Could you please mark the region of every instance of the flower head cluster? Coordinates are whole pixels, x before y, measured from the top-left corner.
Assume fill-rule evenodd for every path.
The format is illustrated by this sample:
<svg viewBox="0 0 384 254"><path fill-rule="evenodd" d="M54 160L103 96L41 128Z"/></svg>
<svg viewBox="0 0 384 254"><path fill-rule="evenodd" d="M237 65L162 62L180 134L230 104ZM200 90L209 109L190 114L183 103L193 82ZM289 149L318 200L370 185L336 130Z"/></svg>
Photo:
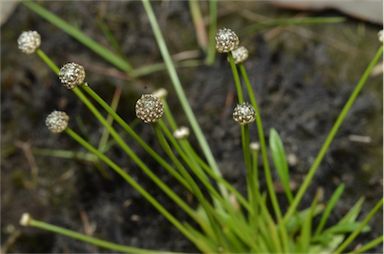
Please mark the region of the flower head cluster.
<svg viewBox="0 0 384 254"><path fill-rule="evenodd" d="M233 119L237 122L242 125L250 123L254 121L256 116L256 113L254 109L249 103L245 102L244 103L238 104L235 108L233 112Z"/></svg>
<svg viewBox="0 0 384 254"><path fill-rule="evenodd" d="M223 28L219 29L215 37L216 41L216 48L219 53L227 53L237 48L239 44L239 39L235 32L234 32L230 29L226 28Z"/></svg>
<svg viewBox="0 0 384 254"><path fill-rule="evenodd" d="M78 64L74 63L67 63L60 69L59 74L59 78L62 84L68 89L72 89L80 85L84 82L85 76L85 72L84 67Z"/></svg>
<svg viewBox="0 0 384 254"><path fill-rule="evenodd" d="M151 94L145 94L141 96L141 97L136 103L135 108L136 112L136 116L142 120L146 123L151 123L155 122L162 117L164 108L162 101L158 97Z"/></svg>
<svg viewBox="0 0 384 254"><path fill-rule="evenodd" d="M39 47L41 43L41 37L39 33L35 31L23 31L18 38L17 43L18 43L18 47L23 53L27 54L31 54L35 52Z"/></svg>
<svg viewBox="0 0 384 254"><path fill-rule="evenodd" d="M247 49L243 46L241 46L236 49L232 50L232 55L234 59L235 64L243 63L246 59L247 60L249 54Z"/></svg>
<svg viewBox="0 0 384 254"><path fill-rule="evenodd" d="M48 115L46 119L45 123L49 130L54 133L60 133L64 131L67 128L69 120L69 117L65 112L61 111L54 111Z"/></svg>

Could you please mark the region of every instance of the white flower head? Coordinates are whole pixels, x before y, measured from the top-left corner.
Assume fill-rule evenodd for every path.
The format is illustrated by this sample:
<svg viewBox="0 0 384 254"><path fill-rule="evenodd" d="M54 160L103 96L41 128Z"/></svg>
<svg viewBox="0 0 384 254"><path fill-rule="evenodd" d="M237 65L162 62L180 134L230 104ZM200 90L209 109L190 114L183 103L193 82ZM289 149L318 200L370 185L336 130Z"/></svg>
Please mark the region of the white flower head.
<svg viewBox="0 0 384 254"><path fill-rule="evenodd" d="M69 120L69 117L65 112L61 111L54 111L48 115L46 119L45 123L49 130L53 133L60 133L64 131L67 128Z"/></svg>
<svg viewBox="0 0 384 254"><path fill-rule="evenodd" d="M23 53L27 54L31 54L35 52L39 47L41 43L41 37L39 33L35 31L25 31L21 33L17 40L18 47Z"/></svg>

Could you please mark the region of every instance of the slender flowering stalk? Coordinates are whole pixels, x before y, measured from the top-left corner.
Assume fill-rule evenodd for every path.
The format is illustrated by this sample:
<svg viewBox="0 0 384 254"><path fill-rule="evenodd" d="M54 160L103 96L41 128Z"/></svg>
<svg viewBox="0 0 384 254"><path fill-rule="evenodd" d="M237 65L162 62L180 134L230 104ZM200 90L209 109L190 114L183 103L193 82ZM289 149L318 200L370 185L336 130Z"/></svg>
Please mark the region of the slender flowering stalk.
<svg viewBox="0 0 384 254"><path fill-rule="evenodd" d="M195 243L195 237L191 235L189 231L172 215L168 211L150 194L127 173L124 170L111 160L86 141L70 128L66 128L66 133L72 138L85 148L90 152L97 156L100 160L107 164L110 167L125 180L134 188L145 198L166 218L177 228L188 238ZM195 212L191 209L186 207L180 199L174 199L175 203L182 205L180 206L188 209L184 210L194 218L196 218Z"/></svg>
<svg viewBox="0 0 384 254"><path fill-rule="evenodd" d="M165 41L149 0L142 0L143 4L149 20L156 39L163 58L170 76L173 85L182 107L191 126L202 150L208 162L212 169L217 175L222 175L215 160L213 156L212 152L192 110L184 91L172 60L167 47ZM219 186L221 191L224 196L228 196L226 190L223 186Z"/></svg>
<svg viewBox="0 0 384 254"><path fill-rule="evenodd" d="M159 251L155 250L149 250L118 244L103 240L99 239L70 230L57 226L41 221L32 218L30 214L24 212L20 220L20 225L27 227L32 227L41 229L72 238L78 240L92 244L99 247L111 250L127 253L148 254L152 253L165 254L170 254L170 252Z"/></svg>
<svg viewBox="0 0 384 254"><path fill-rule="evenodd" d="M284 218L285 222L293 215L311 182L318 168L337 132L347 115L350 109L353 105L357 97L364 86L370 74L375 66L382 56L383 52L383 45L377 51L374 57L369 64L363 74L343 108L336 120L326 139L314 161L296 195Z"/></svg>

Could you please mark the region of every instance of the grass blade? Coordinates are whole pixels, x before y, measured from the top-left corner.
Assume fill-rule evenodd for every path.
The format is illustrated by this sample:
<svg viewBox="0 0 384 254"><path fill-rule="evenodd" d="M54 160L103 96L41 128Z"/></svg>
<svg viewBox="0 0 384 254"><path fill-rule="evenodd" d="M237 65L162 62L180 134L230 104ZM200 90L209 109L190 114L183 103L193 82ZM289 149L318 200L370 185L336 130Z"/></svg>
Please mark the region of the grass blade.
<svg viewBox="0 0 384 254"><path fill-rule="evenodd" d="M315 235L317 235L321 232L324 227L326 222L327 222L328 218L343 192L345 187L344 184L341 184L336 190L331 197L323 213L318 226L315 232Z"/></svg>
<svg viewBox="0 0 384 254"><path fill-rule="evenodd" d="M367 253L367 251L377 246L384 241L384 236L380 236L362 246L355 250L351 252L351 254L366 253Z"/></svg>
<svg viewBox="0 0 384 254"><path fill-rule="evenodd" d="M211 150L200 127L194 114L192 110L178 76L173 62L170 55L163 36L150 2L149 0L142 0L145 9L148 17L160 50L164 61L166 65L173 85L182 107L191 126L202 150L209 164L213 170L217 175L221 176L221 173L216 162L214 158ZM228 196L227 191L220 183L220 190L224 196Z"/></svg>
<svg viewBox="0 0 384 254"><path fill-rule="evenodd" d="M368 214L361 223L359 227L339 246L334 253L337 254L342 253L346 247L348 247L351 242L356 238L368 223L371 219L383 206L383 199L382 197L375 206Z"/></svg>
<svg viewBox="0 0 384 254"><path fill-rule="evenodd" d="M292 216L307 190L322 160L326 154L339 128L343 122L358 96L360 92L366 83L372 71L378 62L381 58L383 53L383 45L377 51L375 55L367 67L346 103L343 108L336 120L326 139L321 148L308 172L301 186L287 212L284 218L285 221Z"/></svg>
<svg viewBox="0 0 384 254"><path fill-rule="evenodd" d="M21 1L24 5L36 13L74 38L89 48L109 62L116 66L118 68L128 73L132 70L132 66L125 60L108 49L104 47L85 34L80 30L65 21L59 17L38 4L28 0L29 1Z"/></svg>
<svg viewBox="0 0 384 254"><path fill-rule="evenodd" d="M284 147L280 137L278 133L273 127L270 131L270 136L269 143L271 151L273 161L279 177L283 187L285 193L290 203L292 202L293 198L292 191L291 193L290 186L290 180L289 175L288 164L286 159Z"/></svg>

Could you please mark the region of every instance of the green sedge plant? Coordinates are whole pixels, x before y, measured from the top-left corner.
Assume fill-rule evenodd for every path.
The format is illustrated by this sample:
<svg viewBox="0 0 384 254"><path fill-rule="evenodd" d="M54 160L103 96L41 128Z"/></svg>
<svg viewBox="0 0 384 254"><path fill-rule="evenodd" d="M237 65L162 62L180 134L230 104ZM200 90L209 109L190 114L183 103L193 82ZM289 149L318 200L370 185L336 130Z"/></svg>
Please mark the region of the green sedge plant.
<svg viewBox="0 0 384 254"><path fill-rule="evenodd" d="M381 198L363 219L358 219L365 199L359 199L353 207L335 224L329 226L328 219L342 195L345 185L340 184L326 204L320 202L318 193L309 206L300 211L299 206L318 168L337 132L367 81L369 75L382 56L383 46L379 48L346 102L297 192L293 192L290 187L290 175L283 143L276 129L271 129L268 142L265 137L259 106L246 69L243 63L248 57L247 49L240 45L238 36L230 29L224 28L217 31L215 36L211 29L216 28L216 20L210 30L206 46L207 64L214 60L211 49L216 48L219 53L226 54L233 75L238 104L234 109L233 118L239 125L246 174L247 192L245 196L222 176L204 135L192 111L185 93L149 0L142 0L142 2L164 61L165 66L181 105L187 117L189 126L180 126L168 106L166 89L144 95L137 101L135 110L137 117L153 129L153 134L167 157L163 157L149 145L117 111L116 100L110 105L92 89L92 85L87 83L85 68L75 63L68 63L60 68L40 48L41 40L40 35L34 31L23 32L20 36L18 42L20 50L28 54L36 53L59 78L64 87L74 94L89 110L105 130L99 145L92 144L70 127L70 117L65 112L53 111L46 119L46 125L52 133L64 133L87 151L83 158L107 165L111 171L121 177L188 239L203 253L342 253L347 250L357 253L368 251L383 242L382 235L355 249L355 239L363 232L370 230L368 224L371 219L384 205ZM188 216L188 221L183 221L176 217L140 184L124 169L105 154L111 146L118 146L135 165L180 209ZM114 251L129 253L168 253L160 251L144 249L110 242L73 231L35 219L26 212L19 222L24 226L35 227ZM25 1L26 6L70 34L108 61L127 73L134 73L135 69L124 59L106 49L40 6L33 2ZM187 191L198 201L194 206L188 203L156 174L156 169L149 166L118 133L121 129L134 141L162 168L166 171ZM271 162L276 170L288 204L286 212L278 201L274 183ZM260 187L259 164L262 164L267 188L264 190ZM200 156L197 148L193 147L189 140L193 132L204 155ZM196 20L200 16L198 6L191 1L190 6ZM216 15L217 1L210 1L211 14ZM251 137L250 128L257 128L258 137ZM109 136L112 142L108 143Z"/></svg>

